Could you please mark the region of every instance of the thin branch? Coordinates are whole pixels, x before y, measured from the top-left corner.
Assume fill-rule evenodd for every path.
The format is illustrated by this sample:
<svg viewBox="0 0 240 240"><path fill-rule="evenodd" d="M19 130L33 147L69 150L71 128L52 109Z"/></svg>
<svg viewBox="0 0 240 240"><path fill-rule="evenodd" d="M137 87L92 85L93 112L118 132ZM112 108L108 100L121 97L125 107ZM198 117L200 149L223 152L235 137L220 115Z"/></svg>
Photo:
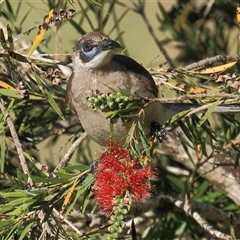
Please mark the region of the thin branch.
<svg viewBox="0 0 240 240"><path fill-rule="evenodd" d="M191 70L200 68L204 68L205 67L213 64L219 62L237 61L239 62L240 60L240 55L218 55L216 56L210 57L188 65L183 68L185 70Z"/></svg>
<svg viewBox="0 0 240 240"><path fill-rule="evenodd" d="M138 224L142 223L140 222L145 222L147 217L153 218L163 210L163 214L166 214L166 210L170 211L174 211L174 206L190 215L194 219L195 219L200 226L213 236L217 237L221 239L231 239L231 236L230 236L215 229L204 220L203 217L211 221L216 222L223 224L226 228L230 228L230 215L219 209L209 204L196 202L192 200L186 201L181 198L174 198L168 195L159 195L139 204L135 202L131 208L131 214L134 215L141 211L147 210L149 211L144 213L144 217L138 217L133 221ZM236 230L237 231L239 224L239 219L234 218L233 222L235 222ZM129 226L130 222L125 225ZM155 208L158 211L154 211ZM153 211L151 210L148 209L153 209Z"/></svg>
<svg viewBox="0 0 240 240"><path fill-rule="evenodd" d="M31 188L32 186L33 188L34 184L29 171L27 163L24 156L22 147L17 134L16 130L12 121L10 117L8 112L6 110L4 106L4 102L1 98L0 100L0 108L6 119L9 129L15 145L18 155L23 172L28 176L28 184L29 184Z"/></svg>
<svg viewBox="0 0 240 240"><path fill-rule="evenodd" d="M187 95L186 95L178 97L164 98L155 98L149 99L149 101L154 102L169 103L173 102L174 103L181 101L188 100L198 99L211 98L215 97L218 98L222 98L229 99L233 101L233 100L237 102L240 101L240 96L238 95L229 94L223 93L211 93L207 94L203 94Z"/></svg>
<svg viewBox="0 0 240 240"><path fill-rule="evenodd" d="M87 134L85 131L72 145L67 152L60 161L55 168L53 172L54 173L56 172L63 167L66 166L66 165L70 159L70 158L76 149L80 144L87 136Z"/></svg>
<svg viewBox="0 0 240 240"><path fill-rule="evenodd" d="M71 222L62 216L59 212L60 211L57 211L54 207L53 209L53 213L57 215L57 217L58 217L65 223L73 230L80 236L83 236L83 233L78 230Z"/></svg>
<svg viewBox="0 0 240 240"><path fill-rule="evenodd" d="M230 166L226 166L226 164L230 164L234 165L233 161L230 157L226 157L220 154L214 154L214 156L211 155L212 151L212 147L206 143L205 149L207 156L211 156L208 161L201 165L198 169L198 174L203 177L210 182L216 188L234 201L238 206L240 203L240 198L239 194L240 190L240 186L239 184L240 180L238 172L238 169ZM192 161L190 161L185 149L182 145L180 138L187 142L191 145L191 144L179 127L173 132L168 132L168 138L162 144L158 146L157 153L162 154L168 156L175 161L180 163L184 165L188 170L193 170L198 161L196 154L194 149L188 148L189 153L192 157Z"/></svg>
<svg viewBox="0 0 240 240"><path fill-rule="evenodd" d="M179 200L174 201L174 205L183 210L191 216L199 225L214 237L216 237L220 239L229 240L233 239L232 238L231 236L223 233L215 229L204 220L197 211L193 210L190 201L184 201L177 199Z"/></svg>

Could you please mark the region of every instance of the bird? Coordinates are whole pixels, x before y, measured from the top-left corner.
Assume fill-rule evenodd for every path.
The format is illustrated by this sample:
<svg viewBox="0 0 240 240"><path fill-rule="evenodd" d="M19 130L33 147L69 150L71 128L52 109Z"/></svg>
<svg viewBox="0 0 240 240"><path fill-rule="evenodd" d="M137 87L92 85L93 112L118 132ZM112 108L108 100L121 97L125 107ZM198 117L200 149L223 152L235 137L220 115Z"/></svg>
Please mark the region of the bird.
<svg viewBox="0 0 240 240"><path fill-rule="evenodd" d="M120 54L115 54L115 50L123 48L119 43L111 39L105 34L101 32L90 32L82 36L77 42L74 48L72 58L73 72L68 81L66 90L67 94L67 100L71 108L77 115L84 129L93 141L101 145L105 143L110 138L116 142L120 143L124 143L131 127L134 121L140 121L144 131L148 135L151 126L157 130L159 135L164 134L161 137L165 138L165 133L161 126L168 117L166 115L160 103L152 103L147 105L144 109L142 116L136 116L126 122L122 118L112 119L106 118L106 113L98 109L94 109L88 104L88 100L94 93L109 94L118 91L123 91L133 95L136 94L143 97L150 98L156 98L159 91L150 73L140 64L130 57ZM114 129L112 130L110 126Z"/></svg>
<svg viewBox="0 0 240 240"><path fill-rule="evenodd" d="M159 96L159 91L151 75L143 66L133 59L122 54L116 54L115 50L123 48L118 42L113 40L103 33L98 31L86 33L78 40L73 50L72 60L73 72L68 81L66 89L67 95L67 101L73 111L77 114L83 128L93 141L101 145L105 144L109 138L120 144L124 144L129 134L134 122L139 121L146 135L154 136L160 141L166 139L166 131L162 128L162 124L171 118L175 114L185 110L195 109L198 105L176 103L178 104L153 102L145 105L143 110L144 114L135 116L126 121L120 117L112 119L106 117L106 113L100 109L95 109L89 105L88 99L93 96L101 94L107 95L114 94L118 91L122 91L132 95L137 95L142 97L151 99ZM239 113L240 106L217 106L214 112L225 113Z"/></svg>

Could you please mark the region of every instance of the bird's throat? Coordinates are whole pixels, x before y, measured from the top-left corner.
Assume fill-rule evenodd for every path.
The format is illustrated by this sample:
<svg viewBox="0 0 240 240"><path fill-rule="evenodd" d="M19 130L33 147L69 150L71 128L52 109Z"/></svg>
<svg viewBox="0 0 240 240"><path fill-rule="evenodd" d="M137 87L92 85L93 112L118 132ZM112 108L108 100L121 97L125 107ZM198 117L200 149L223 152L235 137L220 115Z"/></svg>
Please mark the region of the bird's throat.
<svg viewBox="0 0 240 240"><path fill-rule="evenodd" d="M103 68L109 64L112 58L112 54L111 50L107 50L109 51L104 51L95 56L93 59L86 63L85 62L85 67L91 69L99 69Z"/></svg>

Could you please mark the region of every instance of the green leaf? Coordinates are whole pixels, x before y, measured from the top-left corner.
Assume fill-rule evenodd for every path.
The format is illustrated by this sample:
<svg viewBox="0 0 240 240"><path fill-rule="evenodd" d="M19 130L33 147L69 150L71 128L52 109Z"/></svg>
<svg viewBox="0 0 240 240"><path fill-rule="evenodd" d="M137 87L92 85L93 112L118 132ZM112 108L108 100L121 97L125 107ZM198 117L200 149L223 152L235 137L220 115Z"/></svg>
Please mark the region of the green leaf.
<svg viewBox="0 0 240 240"><path fill-rule="evenodd" d="M5 136L6 135L2 136L1 142L1 146L0 161L1 159L0 168L0 172L4 173L5 160L6 146L6 140ZM0 130L1 128L2 121L0 124ZM5 122L4 120L3 122Z"/></svg>
<svg viewBox="0 0 240 240"><path fill-rule="evenodd" d="M93 31L95 29L93 23L92 19L89 17L89 13L87 8L87 10L83 8L82 4L81 3L80 1L79 4L81 8L81 10L85 20L87 21L90 26L90 27ZM82 28L82 32L79 33L84 34L86 33ZM77 27L76 25L77 29L79 29L79 23Z"/></svg>
<svg viewBox="0 0 240 240"><path fill-rule="evenodd" d="M185 186L183 182L179 180L179 177L171 176L173 175L166 174L166 177L169 181L172 186L172 188L179 192L183 193L185 190Z"/></svg>
<svg viewBox="0 0 240 240"><path fill-rule="evenodd" d="M232 239L236 239L236 237L234 227L233 220L233 216L231 213L230 218L230 234L232 238Z"/></svg>
<svg viewBox="0 0 240 240"><path fill-rule="evenodd" d="M88 174L88 175L85 179L82 184L82 187L80 191L78 191L82 193L80 194L82 194L91 187L92 184L95 179L93 174ZM89 197L85 198L84 203L82 209L82 213L84 213L86 209L88 202L88 198Z"/></svg>
<svg viewBox="0 0 240 240"><path fill-rule="evenodd" d="M178 123L180 126L182 130L188 139L189 140L193 143L195 143L195 139L196 140L194 135L193 132L194 129L193 128L189 118L186 118L184 122L183 121L179 121Z"/></svg>
<svg viewBox="0 0 240 240"><path fill-rule="evenodd" d="M0 223L0 227L1 231L4 227L8 226L12 226L12 221L10 220L1 220Z"/></svg>
<svg viewBox="0 0 240 240"><path fill-rule="evenodd" d="M0 88L0 95L3 95L8 97L13 98L21 99L22 98L21 95L17 94L15 90L12 90Z"/></svg>
<svg viewBox="0 0 240 240"><path fill-rule="evenodd" d="M189 151L188 147L188 143L185 139L181 138L180 138L180 136L178 137L181 139L181 143L183 148L184 148L184 150L187 155L189 160L193 163L194 163L192 156L192 155Z"/></svg>
<svg viewBox="0 0 240 240"><path fill-rule="evenodd" d="M27 197L23 198L19 198L12 200L7 204L13 206L18 206L19 205L23 206L24 203L25 205L25 203L30 201L28 200L33 200L31 198Z"/></svg>
<svg viewBox="0 0 240 240"><path fill-rule="evenodd" d="M42 84L40 76L35 72L33 72L33 73L35 77L35 79L38 84L40 89L41 89L42 93L44 93L47 97L47 99L50 104L55 111L60 117L61 118L64 120L65 119L64 116L61 111L54 99L53 96L54 95L50 93L46 87L47 86L42 86Z"/></svg>
<svg viewBox="0 0 240 240"><path fill-rule="evenodd" d="M197 186L197 193L193 196L193 200L194 199L199 201L199 198L206 193L210 185L208 181L204 181L200 186Z"/></svg>
<svg viewBox="0 0 240 240"><path fill-rule="evenodd" d="M182 222L184 223L181 223L179 227L177 228L175 232L176 236L181 236L183 233L184 235L184 233L186 230L187 223L186 222Z"/></svg>
<svg viewBox="0 0 240 240"><path fill-rule="evenodd" d="M89 203L93 196L93 194L94 193L90 192L87 194L88 195L84 197L84 199L82 207L82 213L84 213Z"/></svg>
<svg viewBox="0 0 240 240"><path fill-rule="evenodd" d="M4 29L0 29L0 42L2 46L6 51L7 49L7 45L3 30Z"/></svg>
<svg viewBox="0 0 240 240"><path fill-rule="evenodd" d="M139 121L138 120L138 124L139 136L145 152L148 157L150 157L150 149L147 138L146 137L145 133Z"/></svg>
<svg viewBox="0 0 240 240"><path fill-rule="evenodd" d="M18 205L20 206L16 205L18 206L15 205L15 207L11 213L12 216L16 216L19 217L21 215L25 215L27 211L28 211L31 204L32 203L24 203L22 204Z"/></svg>
<svg viewBox="0 0 240 240"><path fill-rule="evenodd" d="M91 174L88 174L88 175L84 180L82 183L82 186L85 188L83 189L90 187L94 180L95 179L93 174L89 173Z"/></svg>
<svg viewBox="0 0 240 240"><path fill-rule="evenodd" d="M70 179L74 176L73 175L72 173L68 173L61 169L57 172L53 174L55 174L59 179L64 179L65 181Z"/></svg>
<svg viewBox="0 0 240 240"><path fill-rule="evenodd" d="M59 116L61 118L64 120L65 119L64 116L61 111L54 99L51 93L49 93L49 91L45 89L41 90L47 95L48 101L53 108Z"/></svg>
<svg viewBox="0 0 240 240"><path fill-rule="evenodd" d="M101 24L103 29L104 29L108 21L110 16L111 16L112 11L114 8L116 1L117 0L112 0L109 5L109 7L107 11L106 10L106 15L102 21ZM115 23L116 25L116 22Z"/></svg>
<svg viewBox="0 0 240 240"><path fill-rule="evenodd" d="M21 190L17 190L13 192L9 192L3 193L1 194L6 198L22 198L32 196L33 194L27 191Z"/></svg>
<svg viewBox="0 0 240 240"><path fill-rule="evenodd" d="M13 222L13 224L12 222L10 229L9 227L7 233L6 231L7 235L5 239L7 240L11 240L10 239L12 240L13 239L12 236L14 236L18 228L17 229L17 224Z"/></svg>
<svg viewBox="0 0 240 240"><path fill-rule="evenodd" d="M23 62L28 63L29 62L26 57L18 53L13 51L9 51L9 56L10 56L14 59L20 62Z"/></svg>
<svg viewBox="0 0 240 240"><path fill-rule="evenodd" d="M26 184L28 179L27 175L22 172L23 171L17 170L17 178L18 182L22 184L25 183Z"/></svg>
<svg viewBox="0 0 240 240"><path fill-rule="evenodd" d="M89 165L79 164L81 165L68 166L64 167L64 170L69 171L76 171L76 170L80 171L84 171L88 169L89 169Z"/></svg>
<svg viewBox="0 0 240 240"><path fill-rule="evenodd" d="M57 178L47 178L49 177L45 178L36 176L33 176L33 178L34 182L39 183L48 183L52 185L57 185L63 183L67 182L65 181L72 178L73 177L72 175L67 177L62 177L62 175L60 175L56 174Z"/></svg>
<svg viewBox="0 0 240 240"><path fill-rule="evenodd" d="M168 120L166 125L171 125L178 121L182 119L188 114L190 110L187 110L183 111L174 115L169 121Z"/></svg>
<svg viewBox="0 0 240 240"><path fill-rule="evenodd" d="M204 112L204 114L200 121L197 125L197 128L199 128L205 121L209 119L209 116L213 113L214 109L218 106L220 99L217 100L217 101L212 104L209 108L205 114Z"/></svg>
<svg viewBox="0 0 240 240"><path fill-rule="evenodd" d="M26 226L24 226L24 229L18 239L19 240L23 240L24 238L28 233L32 226L32 225L36 222L32 221Z"/></svg>
<svg viewBox="0 0 240 240"><path fill-rule="evenodd" d="M10 51L13 51L13 40L12 33L11 29L9 25L7 25L8 38L8 42L10 47Z"/></svg>
<svg viewBox="0 0 240 240"><path fill-rule="evenodd" d="M3 214L7 213L8 212L12 212L13 208L13 206L9 205L5 204L7 205L1 205L0 209L0 213ZM3 221L0 221L0 228L1 226L1 222Z"/></svg>

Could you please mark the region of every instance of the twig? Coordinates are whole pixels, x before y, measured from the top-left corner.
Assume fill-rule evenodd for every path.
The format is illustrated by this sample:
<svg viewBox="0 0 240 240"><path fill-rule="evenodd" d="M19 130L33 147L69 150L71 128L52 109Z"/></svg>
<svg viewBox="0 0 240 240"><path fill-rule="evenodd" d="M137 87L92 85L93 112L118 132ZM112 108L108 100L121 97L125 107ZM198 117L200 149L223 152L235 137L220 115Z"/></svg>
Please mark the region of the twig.
<svg viewBox="0 0 240 240"><path fill-rule="evenodd" d="M54 208L53 209L53 213L57 215L57 217L58 217L64 222L71 228L80 236L83 236L83 233L78 230L71 222L66 219Z"/></svg>
<svg viewBox="0 0 240 240"><path fill-rule="evenodd" d="M204 68L205 67L213 64L219 62L237 61L240 61L240 55L218 55L216 56L204 59L194 63L188 65L183 68L185 70L191 70L200 68Z"/></svg>
<svg viewBox="0 0 240 240"><path fill-rule="evenodd" d="M221 223L228 228L230 225L230 215L219 209L218 209L213 206L209 204L196 202L191 200L185 201L180 198L174 198L168 195L161 195L151 198L144 202L140 204L135 202L131 209L131 214L135 214L137 212L145 210L153 209L157 209L157 212L154 211L150 212L149 211L144 214L145 217L133 221L138 223L146 221L146 217L154 218L154 213L157 214L163 210L163 214L166 214L166 209L169 211L174 211L173 205L174 206L189 214L196 220L199 225L212 235L221 239L231 239L231 236L223 233L215 229L206 222L203 217L207 219L212 221ZM239 224L239 220L235 218L233 221ZM128 221L127 226L131 223Z"/></svg>
<svg viewBox="0 0 240 240"><path fill-rule="evenodd" d="M176 207L180 208L190 215L192 218L196 220L196 221L199 225L213 236L218 238L226 240L230 240L232 239L230 235L225 234L215 229L210 225L201 217L199 213L194 210L193 209L191 205L190 201L184 201L177 199L179 200L177 200L173 202Z"/></svg>
<svg viewBox="0 0 240 240"><path fill-rule="evenodd" d="M223 93L210 93L208 94L202 94L186 95L178 97L164 98L155 98L149 99L149 101L154 102L169 103L174 102L172 103L176 103L180 101L187 100L199 99L210 98L216 97L217 98L221 98L230 99L236 101L240 101L240 96L238 95L229 94Z"/></svg>
<svg viewBox="0 0 240 240"><path fill-rule="evenodd" d="M168 98L157 98L151 99L145 98L147 104L154 102L157 102L162 103L163 108L166 110L177 113L188 110L191 111L186 115L189 116L198 112L204 112L215 104L217 102L203 103L195 104L193 103L181 102L185 100L202 99L206 98L211 97L221 98L222 100L217 104L213 110L213 113L217 113L221 114L225 113L232 114L240 113L240 104L239 106L240 97L236 95L228 94L197 94L195 95L187 95L178 97Z"/></svg>
<svg viewBox="0 0 240 240"><path fill-rule="evenodd" d="M12 121L9 115L4 106L4 102L1 98L0 103L0 108L6 119L9 129L15 145L18 155L23 172L28 176L28 183L32 188L34 185L33 181L32 179L28 168L27 163L24 156L22 147L17 134L16 130Z"/></svg>
<svg viewBox="0 0 240 240"><path fill-rule="evenodd" d="M205 24L208 19L208 17L210 14L215 2L215 0L210 0L206 5L205 9L202 15L201 19L197 25L196 29L201 29L201 27Z"/></svg>
<svg viewBox="0 0 240 240"><path fill-rule="evenodd" d="M210 182L216 188L234 201L238 206L240 203L240 195L239 197L240 188L238 174L238 168L235 169L230 166L235 166L232 158L219 154L211 155L213 151L210 145L206 144L205 149L205 155L211 156L208 161L198 168L198 174L203 177ZM192 161L190 161L185 149L182 145L180 139L184 139L181 141L186 141L189 146L192 145L180 128L176 128L174 132L169 132L167 140L157 147L159 148L155 151L160 154L166 155L175 161L180 163L184 165L187 169L192 170L194 169L197 162L196 154L194 148L188 148L189 153L192 157ZM216 169L213 167L217 165ZM225 165L228 164L228 166Z"/></svg>
<svg viewBox="0 0 240 240"><path fill-rule="evenodd" d="M42 228L43 230L41 235L39 239L44 238L44 235L48 234L50 236L54 236L53 230L53 226L49 220L45 220L46 216L46 215L43 210L40 210L38 214L39 219L41 220Z"/></svg>
<svg viewBox="0 0 240 240"><path fill-rule="evenodd" d="M57 165L53 171L53 173L57 172L60 168L64 167L70 159L70 158L75 150L80 144L87 136L87 134L85 131L72 145L67 152L60 161Z"/></svg>

